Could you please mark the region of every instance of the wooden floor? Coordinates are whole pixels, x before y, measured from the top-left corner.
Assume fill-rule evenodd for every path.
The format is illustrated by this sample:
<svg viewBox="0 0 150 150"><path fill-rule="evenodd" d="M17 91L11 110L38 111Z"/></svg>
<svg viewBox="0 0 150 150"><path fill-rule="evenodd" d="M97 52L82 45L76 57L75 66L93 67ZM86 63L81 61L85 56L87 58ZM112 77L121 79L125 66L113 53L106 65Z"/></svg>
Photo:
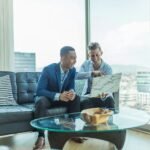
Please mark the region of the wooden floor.
<svg viewBox="0 0 150 150"><path fill-rule="evenodd" d="M0 136L0 150L32 150L33 147L36 139L37 137L37 133L33 133L31 132L29 133L23 133L7 136ZM130 130L128 132L127 130L127 135L125 144L123 150L150 150L150 134L146 134L141 132ZM46 140L46 146L44 150L50 150L47 138Z"/></svg>

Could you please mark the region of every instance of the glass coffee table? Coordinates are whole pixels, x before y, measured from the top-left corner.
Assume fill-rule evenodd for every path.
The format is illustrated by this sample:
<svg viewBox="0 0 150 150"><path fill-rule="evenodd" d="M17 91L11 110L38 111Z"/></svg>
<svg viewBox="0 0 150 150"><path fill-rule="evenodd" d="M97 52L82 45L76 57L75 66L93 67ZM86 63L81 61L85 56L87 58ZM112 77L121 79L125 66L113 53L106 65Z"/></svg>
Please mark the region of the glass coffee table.
<svg viewBox="0 0 150 150"><path fill-rule="evenodd" d="M51 117L45 117L33 120L31 123L32 127L42 130L48 130L48 137L51 148L61 149L67 140L72 137L91 137L99 139L107 140L115 144L119 150L121 150L123 147L125 141L126 135L126 130L132 128L138 127L148 123L148 122L150 118L148 114L142 111L137 110L129 108L121 108L119 113L118 114L114 114L109 118L108 122L104 124L94 125L87 124L83 121L81 117L81 113L64 114Z"/></svg>

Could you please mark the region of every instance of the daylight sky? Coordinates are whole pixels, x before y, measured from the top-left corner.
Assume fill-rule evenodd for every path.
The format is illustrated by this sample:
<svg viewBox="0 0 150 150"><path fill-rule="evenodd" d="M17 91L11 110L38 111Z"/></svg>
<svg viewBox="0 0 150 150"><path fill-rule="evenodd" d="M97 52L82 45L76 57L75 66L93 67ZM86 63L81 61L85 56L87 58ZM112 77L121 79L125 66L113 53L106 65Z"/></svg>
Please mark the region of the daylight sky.
<svg viewBox="0 0 150 150"><path fill-rule="evenodd" d="M37 68L42 67L50 63L59 61L59 50L62 46L66 45L70 45L76 48L77 54L77 67L85 60L85 40L84 4L84 0L14 0L14 31L15 51L28 52L36 52L36 60ZM150 0L91 0L91 40L99 42L104 52L103 58L110 64L138 65L150 67L150 41Z"/></svg>
<svg viewBox="0 0 150 150"><path fill-rule="evenodd" d="M142 66L146 66L150 67L150 11L150 1L148 0L114 0L116 1L108 0L94 0L91 7L93 11L92 12L91 16L92 36L92 40L95 41L99 41L101 44L102 48L104 52L104 57L109 63L114 64L124 64L128 65L133 64Z"/></svg>

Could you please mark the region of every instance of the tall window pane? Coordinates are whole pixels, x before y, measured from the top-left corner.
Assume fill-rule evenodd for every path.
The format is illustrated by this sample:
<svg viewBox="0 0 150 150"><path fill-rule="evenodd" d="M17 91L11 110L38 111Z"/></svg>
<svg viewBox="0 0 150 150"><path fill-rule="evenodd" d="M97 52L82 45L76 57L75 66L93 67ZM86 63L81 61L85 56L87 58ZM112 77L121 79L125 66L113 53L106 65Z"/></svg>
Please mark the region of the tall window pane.
<svg viewBox="0 0 150 150"><path fill-rule="evenodd" d="M36 62L36 70L41 70L44 66L54 62L58 62L60 57L59 51L62 46L69 45L75 47L77 54L77 67L82 63L85 58L85 33L84 26L85 28L84 15L85 17L84 10L84 0L14 0L14 33L15 51L18 52L30 53L29 55L33 55L35 52Z"/></svg>
<svg viewBox="0 0 150 150"><path fill-rule="evenodd" d="M99 42L103 50L103 59L112 66L114 73L118 72L122 72L123 76L120 91L120 104L126 105L135 108L144 110L150 113L150 60L149 62L150 54L150 1L148 0L114 0L116 1L108 0L91 0L91 40Z"/></svg>

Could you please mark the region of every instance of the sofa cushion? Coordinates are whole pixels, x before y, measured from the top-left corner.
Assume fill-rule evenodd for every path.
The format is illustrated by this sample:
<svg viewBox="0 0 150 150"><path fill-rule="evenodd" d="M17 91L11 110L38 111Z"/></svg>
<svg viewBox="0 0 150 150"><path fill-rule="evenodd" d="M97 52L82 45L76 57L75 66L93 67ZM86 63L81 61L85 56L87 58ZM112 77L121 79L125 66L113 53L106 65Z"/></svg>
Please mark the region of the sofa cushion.
<svg viewBox="0 0 150 150"><path fill-rule="evenodd" d="M62 107L58 106L60 107L55 107L48 109L48 111L47 115L50 116L56 115L63 114L67 112L67 108L66 107ZM34 106L36 105L32 104L23 104L22 106L30 109L34 112L35 111L35 107Z"/></svg>
<svg viewBox="0 0 150 150"><path fill-rule="evenodd" d="M17 105L18 106L1 106L0 109L0 124L8 123L13 122L18 122L28 120L32 120L33 116L33 113L31 109L21 106Z"/></svg>
<svg viewBox="0 0 150 150"><path fill-rule="evenodd" d="M28 103L20 105L27 108L28 108L34 112L35 110L35 104L33 103Z"/></svg>
<svg viewBox="0 0 150 150"><path fill-rule="evenodd" d="M17 105L16 101L15 101L12 93L12 89L9 75L4 75L6 76L1 76L0 79L0 105Z"/></svg>
<svg viewBox="0 0 150 150"><path fill-rule="evenodd" d="M16 77L17 89L17 95L18 97L17 102L20 104L29 103L33 103L34 101L34 96L36 93L37 84L40 74L39 72L18 72L20 73L16 73Z"/></svg>

